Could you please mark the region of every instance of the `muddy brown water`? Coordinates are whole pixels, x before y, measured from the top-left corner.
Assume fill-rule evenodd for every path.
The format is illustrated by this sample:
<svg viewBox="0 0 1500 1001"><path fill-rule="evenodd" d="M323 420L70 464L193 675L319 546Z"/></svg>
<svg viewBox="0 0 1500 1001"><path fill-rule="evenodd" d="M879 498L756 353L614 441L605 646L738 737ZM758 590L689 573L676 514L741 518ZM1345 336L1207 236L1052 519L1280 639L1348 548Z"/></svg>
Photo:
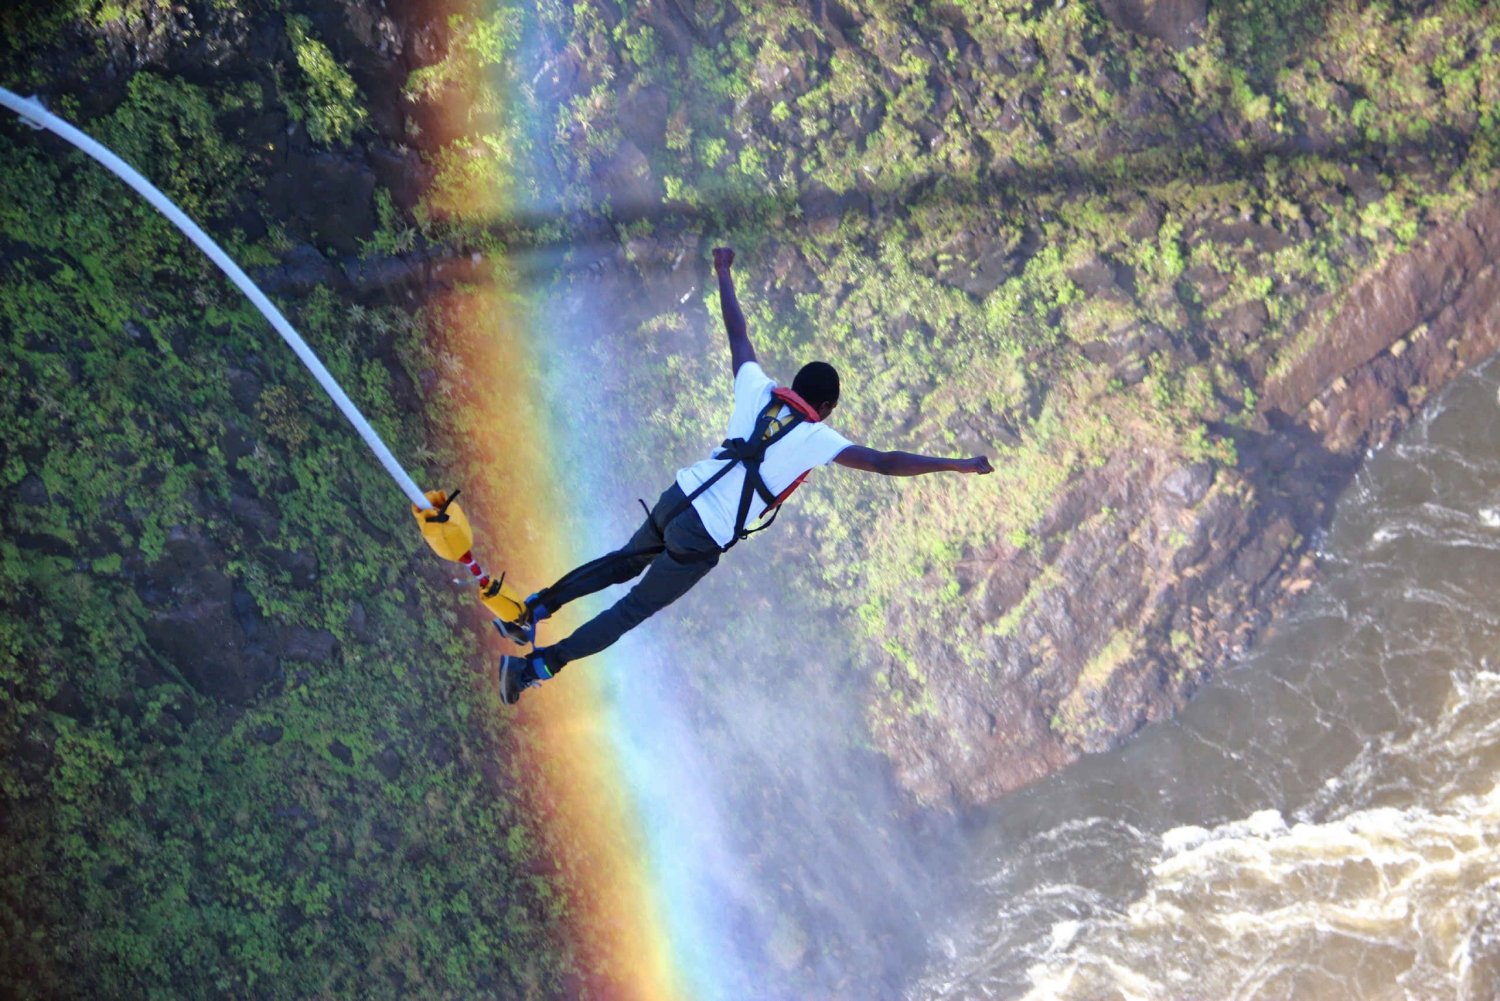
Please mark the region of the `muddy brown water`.
<svg viewBox="0 0 1500 1001"><path fill-rule="evenodd" d="M1170 723L1152 727L1115 753L1094 757L998 804L984 825L938 934L940 957L906 993L911 999L1300 999L1493 998L1500 995L1500 479L1500 362L1493 361L1447 389L1397 443L1373 455L1342 498L1329 531L1318 545L1324 575L1270 636Z"/></svg>

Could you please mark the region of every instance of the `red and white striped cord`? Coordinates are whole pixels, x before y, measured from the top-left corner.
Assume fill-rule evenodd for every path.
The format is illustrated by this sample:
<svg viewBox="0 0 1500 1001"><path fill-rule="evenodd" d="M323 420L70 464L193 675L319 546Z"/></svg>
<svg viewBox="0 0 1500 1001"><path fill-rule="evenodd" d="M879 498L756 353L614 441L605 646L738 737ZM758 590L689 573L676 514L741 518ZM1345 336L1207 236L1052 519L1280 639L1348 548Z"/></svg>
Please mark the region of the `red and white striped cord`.
<svg viewBox="0 0 1500 1001"><path fill-rule="evenodd" d="M491 579L474 557L472 551L466 551L458 560L477 580L482 592L490 586Z"/></svg>

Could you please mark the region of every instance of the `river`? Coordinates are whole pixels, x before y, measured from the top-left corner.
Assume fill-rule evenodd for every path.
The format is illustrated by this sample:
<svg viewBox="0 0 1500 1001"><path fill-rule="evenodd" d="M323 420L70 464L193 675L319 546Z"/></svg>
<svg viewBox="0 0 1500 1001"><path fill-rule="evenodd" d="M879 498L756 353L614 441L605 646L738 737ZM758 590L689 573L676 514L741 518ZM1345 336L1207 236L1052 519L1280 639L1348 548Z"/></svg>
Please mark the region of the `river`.
<svg viewBox="0 0 1500 1001"><path fill-rule="evenodd" d="M1500 993L1500 504L1500 361L1451 385L1396 443L1371 456L1339 503L1332 526L1317 544L1323 575L1290 615L1173 721L1153 726L1114 753L1092 757L998 804L980 827L938 942L940 958L906 994L911 999L1489 999Z"/></svg>

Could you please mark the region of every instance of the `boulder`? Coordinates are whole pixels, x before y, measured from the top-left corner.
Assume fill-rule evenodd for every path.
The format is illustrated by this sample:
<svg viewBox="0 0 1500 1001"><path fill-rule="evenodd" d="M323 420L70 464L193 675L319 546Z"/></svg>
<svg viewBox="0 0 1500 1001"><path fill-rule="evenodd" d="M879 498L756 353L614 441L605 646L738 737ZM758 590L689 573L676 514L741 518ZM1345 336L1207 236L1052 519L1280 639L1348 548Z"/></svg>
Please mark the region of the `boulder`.
<svg viewBox="0 0 1500 1001"><path fill-rule="evenodd" d="M1207 22L1207 0L1099 0L1100 7L1112 23L1127 31L1159 40L1178 50L1189 48L1201 41Z"/></svg>
<svg viewBox="0 0 1500 1001"><path fill-rule="evenodd" d="M660 205L662 195L645 155L637 145L628 139L623 139L614 154L594 170L592 180L597 197L603 200L607 199L615 212L626 217L634 217L647 214Z"/></svg>
<svg viewBox="0 0 1500 1001"><path fill-rule="evenodd" d="M143 627L149 646L201 694L236 704L247 703L280 672L273 645L260 635L261 620L252 598L221 569L228 557L217 544L195 530L177 529L169 539L160 558L148 567L137 589L150 613Z"/></svg>
<svg viewBox="0 0 1500 1001"><path fill-rule="evenodd" d="M355 153L305 152L295 150L288 154L266 183L263 198L276 216L300 221L304 236L320 249L330 249L341 256L358 254L360 241L373 235L378 223L374 205L375 173L364 157Z"/></svg>

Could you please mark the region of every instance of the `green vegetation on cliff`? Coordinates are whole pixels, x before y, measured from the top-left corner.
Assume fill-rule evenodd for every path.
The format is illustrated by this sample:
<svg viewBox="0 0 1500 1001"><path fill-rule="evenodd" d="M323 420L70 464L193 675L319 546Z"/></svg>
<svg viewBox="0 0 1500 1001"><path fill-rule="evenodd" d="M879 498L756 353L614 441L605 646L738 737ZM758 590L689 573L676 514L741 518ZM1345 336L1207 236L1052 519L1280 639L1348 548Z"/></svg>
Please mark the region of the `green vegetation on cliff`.
<svg viewBox="0 0 1500 1001"><path fill-rule="evenodd" d="M456 598L398 522L402 506L360 442L256 312L170 224L94 163L55 140L22 130L7 114L0 128L0 411L7 428L0 466L5 528L0 550L0 942L0 977L8 997L471 997L563 994L574 963L561 929L568 902L509 788L517 787L495 696L473 656ZM175 71L186 38L155 32L157 5L143 2L45 21L24 50L8 52L0 82L23 90L44 81L57 109L75 119L102 97L109 110L83 125L143 171L251 267L274 265L308 227L266 181L286 166L275 150L291 146L313 157L347 148L368 118L353 81L305 16L260 18L273 42L262 71L234 60L211 88ZM328 366L388 439L448 470L457 460L422 418L415 374L437 366L423 316L319 285L307 296L278 296ZM100 39L135 24L164 47L108 96L89 91L89 72L110 61L103 49L53 49L55 37ZM232 39L246 16L223 4L217 28ZM205 37L213 13L194 8ZM370 233L379 249L400 235Z"/></svg>

